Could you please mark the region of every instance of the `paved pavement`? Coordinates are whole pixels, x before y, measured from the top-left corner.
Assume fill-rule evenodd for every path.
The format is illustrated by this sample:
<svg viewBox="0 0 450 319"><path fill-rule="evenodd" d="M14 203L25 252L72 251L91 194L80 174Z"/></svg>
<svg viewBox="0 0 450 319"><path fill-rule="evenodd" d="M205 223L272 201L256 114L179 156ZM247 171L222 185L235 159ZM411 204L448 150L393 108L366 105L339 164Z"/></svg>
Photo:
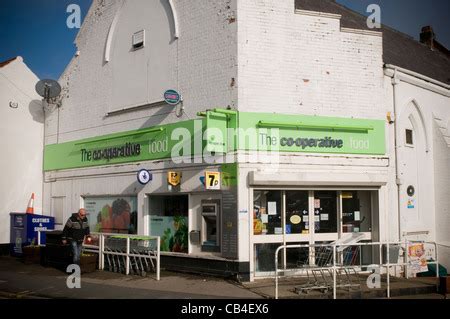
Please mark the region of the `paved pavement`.
<svg viewBox="0 0 450 319"><path fill-rule="evenodd" d="M391 299L445 299L445 296L437 293L436 278L413 278L407 279L390 277L390 287ZM386 299L387 293L387 285L386 276L381 276L380 288L374 289L369 288L366 283L367 279L367 275L362 274L357 276L353 275L341 277L341 284L346 286L337 288L337 299ZM278 295L280 299L333 299L333 289L308 289L309 285L308 279L304 277L294 277L290 277L280 278L278 288ZM261 279L255 282L243 283L242 285L251 291L269 299L275 298L275 285L273 279ZM332 284L332 279L326 277L328 284ZM318 280L323 284L323 278L319 276Z"/></svg>
<svg viewBox="0 0 450 319"><path fill-rule="evenodd" d="M151 277L126 276L114 273L98 271L94 273L82 274L80 289L68 289L66 283L68 274L56 269L43 267L39 265L26 265L14 258L2 256L0 260L0 298L47 298L92 299L210 299L225 299L229 298L246 299L263 298L259 295L254 293L235 282L217 278L165 272L161 272L161 280L157 281Z"/></svg>
<svg viewBox="0 0 450 319"><path fill-rule="evenodd" d="M270 279L241 284L234 281L218 278L161 271L161 281L157 281L154 277L127 276L115 273L99 271L81 275L81 289L68 289L66 282L69 274L53 268L46 268L36 264L26 265L16 258L0 256L0 299L38 299L42 298L55 299L190 299L249 299L274 298L274 281ZM299 284L291 280L280 282L279 298L288 299L327 299L331 297L317 292L302 296L294 292L294 287ZM391 299L443 299L444 296L434 293L424 294L420 294L395 297ZM398 280L392 284L394 288L403 289L409 286L418 284L410 281L406 282ZM350 296L340 296L345 299Z"/></svg>

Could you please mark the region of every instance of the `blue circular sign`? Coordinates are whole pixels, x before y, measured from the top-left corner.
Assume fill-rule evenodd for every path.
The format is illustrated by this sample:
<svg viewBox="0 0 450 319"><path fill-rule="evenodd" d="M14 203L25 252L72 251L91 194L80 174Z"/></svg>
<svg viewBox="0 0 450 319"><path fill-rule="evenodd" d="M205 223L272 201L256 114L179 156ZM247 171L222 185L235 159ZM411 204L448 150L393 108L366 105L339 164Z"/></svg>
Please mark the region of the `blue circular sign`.
<svg viewBox="0 0 450 319"><path fill-rule="evenodd" d="M143 185L145 185L149 183L152 179L152 175L148 170L144 169L143 169L139 171L137 175L138 182Z"/></svg>
<svg viewBox="0 0 450 319"><path fill-rule="evenodd" d="M164 94L164 98L165 102L171 105L177 105L181 100L181 96L177 91L173 90L167 90Z"/></svg>

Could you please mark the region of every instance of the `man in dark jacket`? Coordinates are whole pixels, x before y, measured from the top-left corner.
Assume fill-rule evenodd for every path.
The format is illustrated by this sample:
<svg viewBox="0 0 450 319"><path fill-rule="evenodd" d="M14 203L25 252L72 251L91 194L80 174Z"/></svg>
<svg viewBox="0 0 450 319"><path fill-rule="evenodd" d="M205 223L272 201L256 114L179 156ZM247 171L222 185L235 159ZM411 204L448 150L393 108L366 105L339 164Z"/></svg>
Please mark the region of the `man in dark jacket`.
<svg viewBox="0 0 450 319"><path fill-rule="evenodd" d="M79 265L82 247L83 242L85 238L89 241L90 239L90 231L88 221L86 217L86 210L82 207L78 212L72 215L67 221L63 231L62 241L64 245L67 244L67 241L70 241L72 247L73 255L73 263Z"/></svg>

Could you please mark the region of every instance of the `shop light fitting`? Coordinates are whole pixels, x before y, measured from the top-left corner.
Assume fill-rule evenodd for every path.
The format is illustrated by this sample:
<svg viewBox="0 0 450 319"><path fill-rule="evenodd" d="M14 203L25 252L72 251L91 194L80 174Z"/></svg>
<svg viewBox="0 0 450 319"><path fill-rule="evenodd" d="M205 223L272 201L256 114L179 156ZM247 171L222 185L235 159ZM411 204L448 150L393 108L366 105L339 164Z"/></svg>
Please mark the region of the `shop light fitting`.
<svg viewBox="0 0 450 319"><path fill-rule="evenodd" d="M344 125L337 124L331 125L322 125L303 123L296 123L276 122L272 122L261 121L256 125L259 127L273 127L284 128L307 129L314 129L338 131L344 131L367 132L375 129L371 126Z"/></svg>
<svg viewBox="0 0 450 319"><path fill-rule="evenodd" d="M75 144L75 145L79 145L84 144L82 145L88 144L95 143L103 141L112 140L114 139L127 137L151 133L161 132L165 130L165 128L158 127L160 128L155 128L147 129L136 132L132 132L127 134L123 134L118 136L110 137L105 137L100 139L96 139L91 141L84 141L76 143Z"/></svg>

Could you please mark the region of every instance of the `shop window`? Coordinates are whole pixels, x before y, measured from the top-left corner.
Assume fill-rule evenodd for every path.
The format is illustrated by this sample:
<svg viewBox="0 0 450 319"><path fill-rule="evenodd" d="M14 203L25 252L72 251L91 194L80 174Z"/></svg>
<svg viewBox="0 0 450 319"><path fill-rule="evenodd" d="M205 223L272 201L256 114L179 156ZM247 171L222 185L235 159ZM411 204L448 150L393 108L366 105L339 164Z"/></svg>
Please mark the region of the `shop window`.
<svg viewBox="0 0 450 319"><path fill-rule="evenodd" d="M275 253L278 248L282 244L272 243L266 244L259 244L255 245L255 272L275 272ZM283 257L283 251L280 251L278 257L278 268L281 268L282 264Z"/></svg>
<svg viewBox="0 0 450 319"><path fill-rule="evenodd" d="M182 195L178 196L152 196L149 198L150 214L150 236L160 236L161 251L181 253L188 253L188 214L189 204L188 195Z"/></svg>
<svg viewBox="0 0 450 319"><path fill-rule="evenodd" d="M337 191L314 191L314 229L315 233L337 233Z"/></svg>
<svg viewBox="0 0 450 319"><path fill-rule="evenodd" d="M285 230L286 234L309 234L309 196L308 191L286 191L286 222L285 220L286 229Z"/></svg>
<svg viewBox="0 0 450 319"><path fill-rule="evenodd" d="M405 131L406 139L406 143L407 145L411 145L415 144L413 142L413 131L409 129L407 129Z"/></svg>
<svg viewBox="0 0 450 319"><path fill-rule="evenodd" d="M281 217L281 191L254 191L254 206L253 217L254 235L282 235L283 233Z"/></svg>
<svg viewBox="0 0 450 319"><path fill-rule="evenodd" d="M343 191L342 194L342 223L344 233L361 232L371 232L371 191Z"/></svg>
<svg viewBox="0 0 450 319"><path fill-rule="evenodd" d="M286 269L294 269L302 267L309 265L309 248L307 247L303 247L301 248L290 248L286 249ZM310 243L306 242L301 242L295 243L289 243L289 245L307 245ZM281 252L280 255L282 254Z"/></svg>
<svg viewBox="0 0 450 319"><path fill-rule="evenodd" d="M85 197L84 200L85 208L87 212L87 216L90 224L90 228L92 232L114 233L133 234L137 234L137 197L121 197Z"/></svg>

